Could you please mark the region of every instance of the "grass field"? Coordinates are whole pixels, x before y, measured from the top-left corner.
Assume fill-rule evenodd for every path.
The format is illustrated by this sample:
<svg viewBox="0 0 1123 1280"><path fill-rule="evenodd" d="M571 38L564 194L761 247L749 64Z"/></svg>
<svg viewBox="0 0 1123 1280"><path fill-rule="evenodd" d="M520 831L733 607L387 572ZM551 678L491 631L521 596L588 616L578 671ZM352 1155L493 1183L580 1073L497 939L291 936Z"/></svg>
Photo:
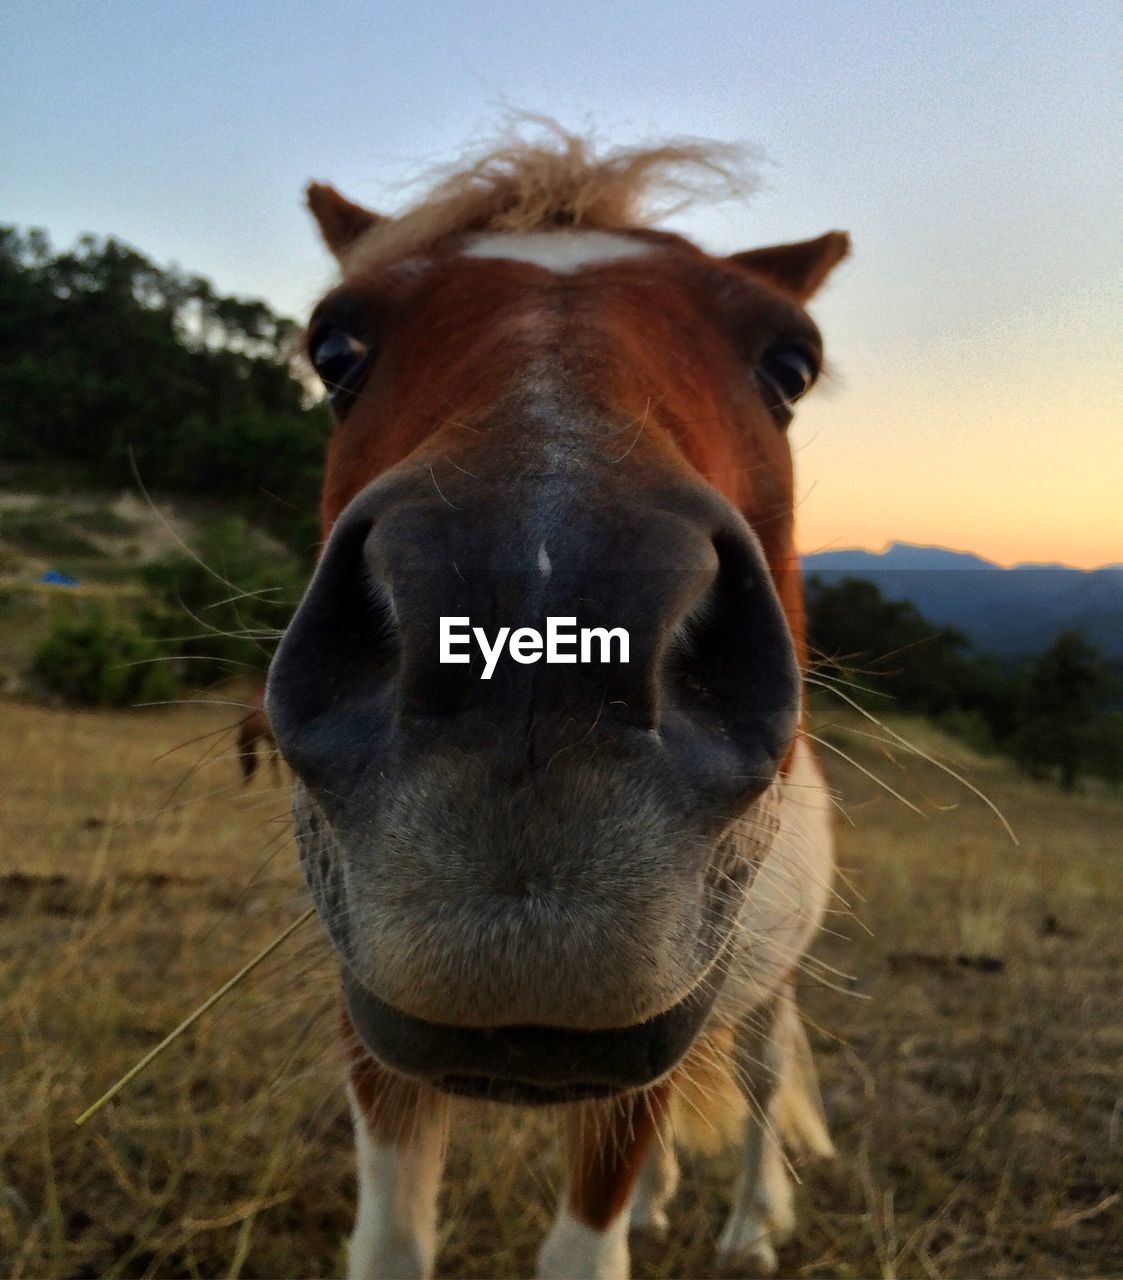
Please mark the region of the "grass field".
<svg viewBox="0 0 1123 1280"><path fill-rule="evenodd" d="M82 1131L73 1117L307 905L286 829L286 794L268 775L243 791L230 753L236 709L198 705L168 711L80 714L11 703L0 705L0 756L5 762L0 889L0 1273L13 1277L341 1275L354 1198L351 1146L334 1035L332 962L313 922ZM1123 1273L1120 1134L1123 1129L1123 803L1108 796L1071 797L1019 780L998 762L971 759L962 767L1007 813L1022 842L1016 849L984 806L936 770L853 732L854 721L828 730L830 740L906 795L927 815L919 817L829 752L826 763L846 816L839 819L843 893L852 906L831 916L802 989L839 1159L802 1170L800 1232L780 1253L783 1275L829 1277L1092 1276ZM439 1275L527 1277L559 1183L545 1116L493 1112L458 1123L444 1195ZM713 1247L730 1191L733 1157L687 1158L668 1243L636 1242L633 1269L638 1277L712 1276ZM926 750L953 750L922 725L906 729Z"/></svg>

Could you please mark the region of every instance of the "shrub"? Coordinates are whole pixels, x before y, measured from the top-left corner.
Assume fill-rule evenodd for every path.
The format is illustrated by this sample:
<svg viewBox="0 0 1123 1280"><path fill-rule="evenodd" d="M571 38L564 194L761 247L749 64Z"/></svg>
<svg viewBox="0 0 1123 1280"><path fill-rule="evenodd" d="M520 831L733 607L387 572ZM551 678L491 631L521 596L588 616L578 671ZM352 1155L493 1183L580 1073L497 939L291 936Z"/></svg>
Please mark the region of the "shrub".
<svg viewBox="0 0 1123 1280"><path fill-rule="evenodd" d="M132 624L109 618L101 608L95 608L84 614L58 620L37 651L33 663L33 672L53 691L71 703L120 707L165 700L175 695L176 681L156 642Z"/></svg>
<svg viewBox="0 0 1123 1280"><path fill-rule="evenodd" d="M166 651L182 659L182 679L193 684L205 684L232 674L249 671L264 673L275 643L302 594L307 574L290 552L269 543L239 518L226 518L200 531L191 555L179 553L145 566L142 577L158 603L144 623L148 634L162 636Z"/></svg>

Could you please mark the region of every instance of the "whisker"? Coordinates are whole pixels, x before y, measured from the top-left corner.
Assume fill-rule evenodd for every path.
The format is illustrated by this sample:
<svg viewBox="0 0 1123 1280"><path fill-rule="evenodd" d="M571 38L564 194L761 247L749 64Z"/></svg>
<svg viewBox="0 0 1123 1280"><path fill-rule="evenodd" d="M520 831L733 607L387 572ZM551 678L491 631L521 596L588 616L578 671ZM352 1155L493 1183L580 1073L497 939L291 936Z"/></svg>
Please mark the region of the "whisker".
<svg viewBox="0 0 1123 1280"><path fill-rule="evenodd" d="M886 783L874 773L856 761L840 748L836 747L828 741L806 730L801 730L802 734L822 747L835 753L860 772L869 778L900 802L921 817L927 817L922 810Z"/></svg>

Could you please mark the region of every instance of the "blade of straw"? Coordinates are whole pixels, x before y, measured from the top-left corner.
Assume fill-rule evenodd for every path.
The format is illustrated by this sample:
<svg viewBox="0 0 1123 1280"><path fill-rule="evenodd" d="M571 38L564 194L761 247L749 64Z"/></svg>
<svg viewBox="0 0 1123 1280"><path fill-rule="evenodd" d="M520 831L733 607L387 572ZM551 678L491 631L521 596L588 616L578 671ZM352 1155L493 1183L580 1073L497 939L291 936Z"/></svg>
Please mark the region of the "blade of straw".
<svg viewBox="0 0 1123 1280"><path fill-rule="evenodd" d="M74 1120L75 1125L81 1127L138 1076L180 1036L197 1021L301 927L315 915L315 908L309 908L305 913L287 927L267 946L236 973L185 1019L158 1044L146 1054L102 1096Z"/></svg>

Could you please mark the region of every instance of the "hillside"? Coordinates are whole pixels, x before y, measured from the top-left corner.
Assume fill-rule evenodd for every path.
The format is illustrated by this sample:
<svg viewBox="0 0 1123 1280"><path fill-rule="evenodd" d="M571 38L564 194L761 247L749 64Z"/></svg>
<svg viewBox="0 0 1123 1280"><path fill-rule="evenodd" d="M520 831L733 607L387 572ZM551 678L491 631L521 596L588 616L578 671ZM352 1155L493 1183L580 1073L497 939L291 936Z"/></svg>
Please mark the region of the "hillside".
<svg viewBox="0 0 1123 1280"><path fill-rule="evenodd" d="M855 549L816 553L803 558L804 569L831 583L854 576L874 582L885 599L910 601L930 621L962 631L977 650L1010 658L1040 653L1063 631L1076 630L1111 659L1123 659L1123 565L1111 565L1087 571L1056 564L1022 564L1006 569L973 554L895 542L879 553Z"/></svg>
<svg viewBox="0 0 1123 1280"><path fill-rule="evenodd" d="M245 504L180 494L143 495L135 489L98 490L51 487L48 491L0 490L0 691L35 691L28 675L36 650L59 621L98 612L125 624L143 618L146 631L169 642L159 651L170 659L177 654L197 652L184 637L216 628L241 626L265 605L271 585L288 604L295 604L307 564L269 530L242 519ZM234 602L221 613L220 602L241 590L264 589L260 602ZM192 557L201 553L209 568L194 565L202 584L190 584L173 566L194 564ZM270 627L283 626L288 613L279 607L262 620ZM151 610L160 608L165 616L163 628L153 625ZM260 665L266 655L256 651L248 657ZM238 579L233 590L224 579Z"/></svg>

